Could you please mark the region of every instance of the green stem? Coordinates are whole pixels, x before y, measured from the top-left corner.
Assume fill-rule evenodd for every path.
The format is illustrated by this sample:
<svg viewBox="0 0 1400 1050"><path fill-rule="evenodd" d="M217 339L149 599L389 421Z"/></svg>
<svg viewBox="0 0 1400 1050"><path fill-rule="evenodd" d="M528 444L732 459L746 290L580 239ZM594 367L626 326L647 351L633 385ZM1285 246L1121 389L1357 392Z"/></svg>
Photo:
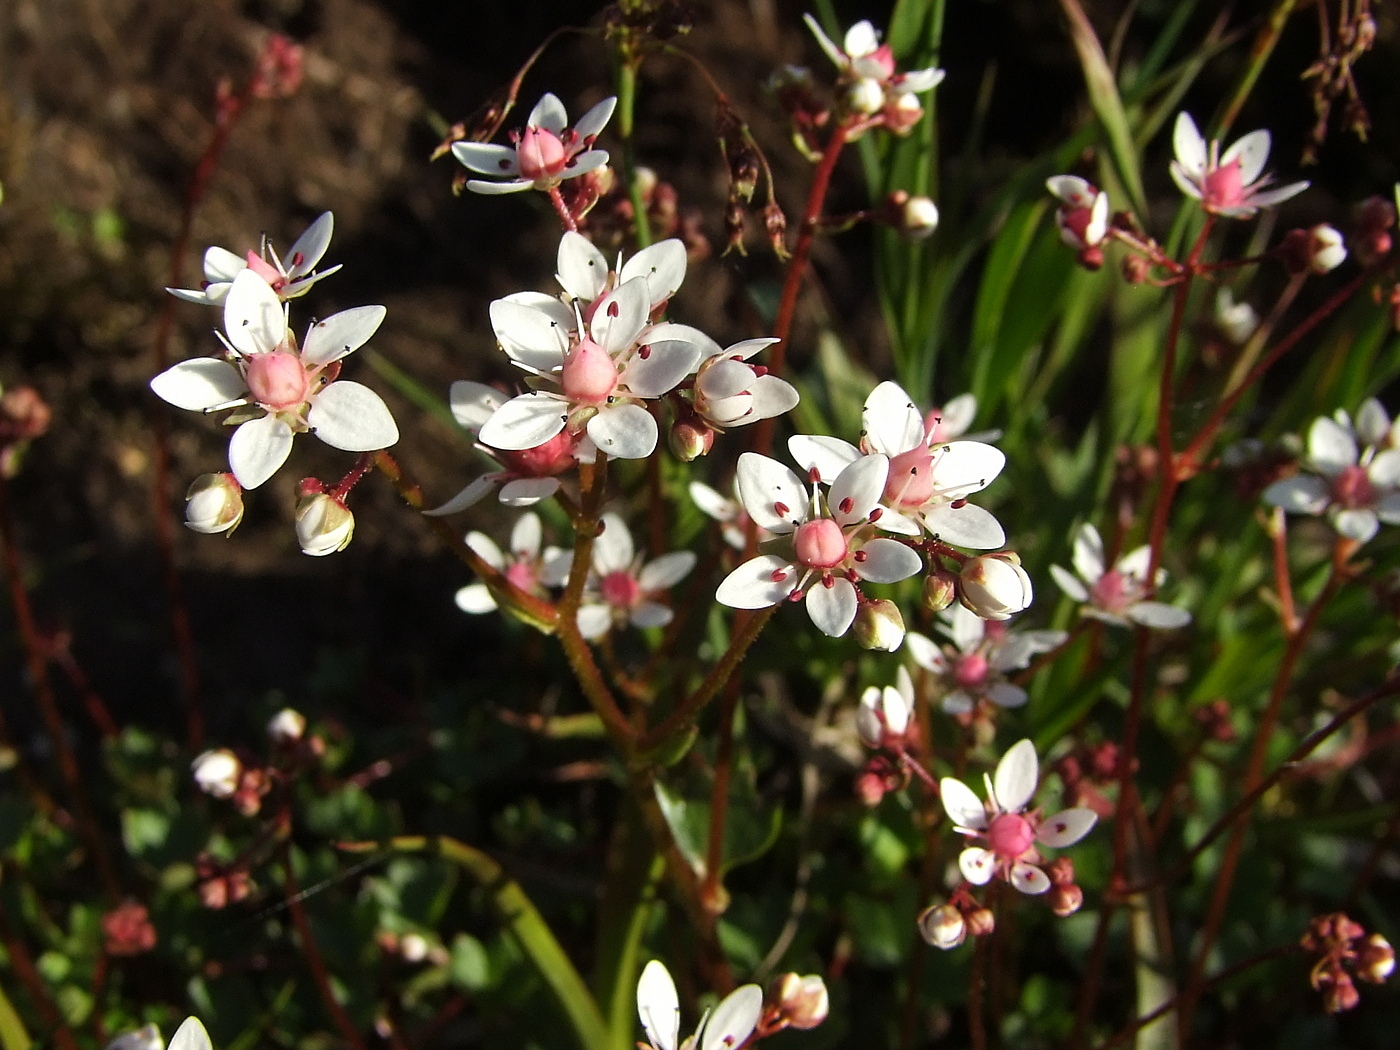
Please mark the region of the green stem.
<svg viewBox="0 0 1400 1050"><path fill-rule="evenodd" d="M619 47L619 67L617 76L618 98L617 108L618 134L622 141L621 159L622 173L633 209L636 242L639 249L652 244L652 236L647 215L647 207L637 175L634 128L637 76L641 63L641 56L633 52L629 42L625 40Z"/></svg>

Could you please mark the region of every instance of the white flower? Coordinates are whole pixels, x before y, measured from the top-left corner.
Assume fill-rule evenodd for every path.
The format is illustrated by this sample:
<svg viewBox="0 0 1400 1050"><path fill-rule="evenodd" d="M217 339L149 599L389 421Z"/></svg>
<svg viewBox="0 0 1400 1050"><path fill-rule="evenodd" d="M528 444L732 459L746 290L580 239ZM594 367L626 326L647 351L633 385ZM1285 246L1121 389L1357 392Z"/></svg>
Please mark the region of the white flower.
<svg viewBox="0 0 1400 1050"><path fill-rule="evenodd" d="M735 989L712 1010L706 1012L693 1036L681 1043L679 1001L673 980L665 966L659 960L651 960L644 968L637 986L637 1005L639 1017L652 1050L737 1050L749 1039L757 1025L763 1010L763 991L758 985L748 984Z"/></svg>
<svg viewBox="0 0 1400 1050"><path fill-rule="evenodd" d="M781 463L752 452L740 456L737 473L740 496L746 512L760 526L776 535L767 546L782 552L763 554L734 569L719 586L715 599L733 608L758 609L804 595L808 612L816 628L831 637L844 635L855 617L859 600L856 581L892 583L916 574L923 566L918 553L896 540L870 537L872 519L887 477L889 462L883 455L858 456L835 476L824 499L817 484L809 494L797 476Z"/></svg>
<svg viewBox="0 0 1400 1050"><path fill-rule="evenodd" d="M192 770L195 781L201 790L217 798L229 798L236 792L242 775L242 766L237 756L227 749L206 750L193 761Z"/></svg>
<svg viewBox="0 0 1400 1050"><path fill-rule="evenodd" d="M1121 626L1134 624L1157 629L1177 629L1191 622L1191 613L1179 607L1146 598L1155 587L1149 587L1147 577L1151 556L1149 547L1142 546L1120 557L1111 569L1106 568L1103 543L1097 529L1090 523L1084 523L1076 533L1073 545L1073 562L1077 577L1058 565L1051 565L1051 575L1061 590L1073 600L1084 604L1081 611L1083 615ZM1154 583L1159 587L1166 579L1165 570L1159 568Z"/></svg>
<svg viewBox="0 0 1400 1050"><path fill-rule="evenodd" d="M999 762L993 778L985 778L988 798L985 804L960 780L945 776L940 783L940 797L945 810L959 833L984 842L986 846L969 846L959 855L959 866L965 880L981 886L997 875L1025 894L1042 894L1050 888L1049 878L1039 865L1043 862L1037 844L1059 850L1082 839L1095 825L1098 816L1089 808L1072 808L1043 819L1038 810L1026 811L1037 789L1038 763L1033 743L1024 739L1008 750Z"/></svg>
<svg viewBox="0 0 1400 1050"><path fill-rule="evenodd" d="M207 249L203 261L205 279L200 289L165 289L178 298L204 305L218 305L223 303L237 275L248 268L264 279L282 300L304 295L315 282L341 269L339 264L318 273L315 268L327 250L333 230L333 217L330 211L324 213L299 236L287 253L285 266L264 236L261 255L250 250L244 258L217 245Z"/></svg>
<svg viewBox="0 0 1400 1050"><path fill-rule="evenodd" d="M1082 178L1069 175L1058 175L1047 179L1047 189L1060 203L1055 216L1061 240L1067 246L1080 250L1099 247L1108 235L1109 201L1107 195Z"/></svg>
<svg viewBox="0 0 1400 1050"><path fill-rule="evenodd" d="M1003 452L988 444L967 439L945 443L931 435L939 433L938 416L928 424L901 387L890 381L877 386L864 403L861 449L837 438L796 436L789 440L789 450L800 465L817 471L824 482L865 453L888 459L888 471L880 502L879 525L888 531L917 537L923 528L942 542L974 549L993 549L1005 543L1005 532L992 514L967 502L967 498L994 480L1006 462Z"/></svg>
<svg viewBox="0 0 1400 1050"><path fill-rule="evenodd" d="M267 724L267 733L274 743L283 744L294 743L300 740L305 733L307 721L304 715L290 707L281 709Z"/></svg>
<svg viewBox="0 0 1400 1050"><path fill-rule="evenodd" d="M1266 502L1290 512L1314 515L1326 514L1339 534L1362 544L1374 537L1381 523L1400 524L1400 450L1395 447L1396 431L1383 407L1374 399L1368 399L1361 407L1354 426L1346 412L1338 409L1333 418L1321 417L1315 420L1308 433L1306 464L1309 472L1272 483L1262 495Z"/></svg>
<svg viewBox="0 0 1400 1050"><path fill-rule="evenodd" d="M943 80L945 71L931 67L901 74L896 71L895 61L890 45L881 43L877 32L869 21L863 20L852 25L845 35L842 46L838 47L825 33L812 15L806 13L804 20L822 49L837 67L841 82L846 85L847 104L854 112L870 115L883 111L892 130L903 131L917 121L923 111L914 95L931 90Z"/></svg>
<svg viewBox="0 0 1400 1050"><path fill-rule="evenodd" d="M1250 218L1261 208L1270 207L1293 197L1310 186L1306 180L1273 189L1265 189L1272 181L1272 176L1262 174L1271 147L1271 138L1268 130L1256 130L1235 141L1221 157L1218 141L1205 142L1190 114L1183 112L1178 115L1174 130L1175 159L1170 168L1172 178L1183 193L1200 201L1206 211L1227 217Z"/></svg>
<svg viewBox="0 0 1400 1050"><path fill-rule="evenodd" d="M472 531L466 537L466 542L483 560L523 592L540 597L546 596L546 588L562 586L568 578L571 554L555 545L541 549L543 534L541 521L535 513L529 511L518 519L511 532L508 554L502 552L495 542L483 533ZM459 589L455 596L456 605L466 613L479 614L493 611L498 607L486 584L478 582Z"/></svg>
<svg viewBox="0 0 1400 1050"><path fill-rule="evenodd" d="M231 533L241 521L244 513L241 489L233 476L227 473L212 473L199 476L191 485L187 492L186 525L193 531L204 534Z"/></svg>
<svg viewBox="0 0 1400 1050"><path fill-rule="evenodd" d="M573 178L605 165L609 160L608 152L592 148L598 135L609 120L616 104L616 97L606 98L588 111L573 128L568 128L567 110L553 93L546 93L532 110L522 131L511 132L512 146L463 141L453 143L452 154L470 171L507 179L503 181L472 179L467 182L467 188L480 194L504 194L528 189L551 190L565 179Z"/></svg>
<svg viewBox="0 0 1400 1050"><path fill-rule="evenodd" d="M578 613L579 633L591 640L602 637L615 623L629 623L638 628L661 627L673 620L673 610L655 599L688 575L698 559L692 551L670 552L644 564L636 554L630 532L621 517L610 512L601 516L603 530L594 542L589 585Z"/></svg>
<svg viewBox="0 0 1400 1050"><path fill-rule="evenodd" d="M979 702L988 702L1002 708L1018 708L1029 700L1025 690L1007 680L1008 673L1028 667L1034 656L1051 651L1067 639L1066 632L1053 630L1011 631L1000 622L988 622L957 603L940 614L939 629L952 643L944 646L921 634L912 631L906 637L906 648L916 664L933 674L944 694L941 702L942 710L953 715L970 714Z"/></svg>
<svg viewBox="0 0 1400 1050"><path fill-rule="evenodd" d="M773 338L756 338L742 341L704 359L700 364L694 381L693 408L697 415L716 430L740 426L781 415L791 410L799 401L798 391L785 381L767 373L765 369L747 364L747 360L764 348L779 341Z"/></svg>
<svg viewBox="0 0 1400 1050"><path fill-rule="evenodd" d="M915 696L912 681L906 669L901 665L896 671L896 685L882 687L872 686L863 691L856 717L857 731L863 743L872 748L895 746L903 742L913 716Z"/></svg>
<svg viewBox="0 0 1400 1050"><path fill-rule="evenodd" d="M312 325L300 349L288 332L285 308L267 283L249 269L236 276L223 304L228 359L202 358L179 363L151 380L153 392L178 408L206 412L244 406L235 418L242 421L230 440L229 461L233 475L245 489L257 488L273 475L289 455L294 434L308 430L334 448L358 453L388 448L398 440L398 430L383 400L367 386L336 380L342 359L365 343L378 328L386 312L381 305L344 310Z"/></svg>

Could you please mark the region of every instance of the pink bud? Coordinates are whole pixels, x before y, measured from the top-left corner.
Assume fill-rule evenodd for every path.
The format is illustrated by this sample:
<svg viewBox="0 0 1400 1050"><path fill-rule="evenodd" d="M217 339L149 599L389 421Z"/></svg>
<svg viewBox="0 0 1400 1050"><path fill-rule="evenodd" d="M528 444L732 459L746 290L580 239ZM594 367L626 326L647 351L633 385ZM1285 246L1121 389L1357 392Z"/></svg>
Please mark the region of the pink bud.
<svg viewBox="0 0 1400 1050"><path fill-rule="evenodd" d="M618 373L616 365L606 350L592 339L585 336L577 345L566 354L563 365L561 380L564 393L572 402L595 406L603 404L617 387Z"/></svg>
<svg viewBox="0 0 1400 1050"><path fill-rule="evenodd" d="M309 382L305 368L297 355L286 351L253 354L245 360L245 379L254 400L266 408L277 411L295 408L305 402L309 388Z"/></svg>
<svg viewBox="0 0 1400 1050"><path fill-rule="evenodd" d="M794 539L794 551L798 560L808 567L820 569L829 569L838 565L846 558L848 551L846 539L836 522L827 518L819 518L803 523L796 531Z"/></svg>
<svg viewBox="0 0 1400 1050"><path fill-rule="evenodd" d="M548 181L556 179L565 166L566 151L559 137L549 130L527 126L517 147L517 156L521 177L533 181Z"/></svg>

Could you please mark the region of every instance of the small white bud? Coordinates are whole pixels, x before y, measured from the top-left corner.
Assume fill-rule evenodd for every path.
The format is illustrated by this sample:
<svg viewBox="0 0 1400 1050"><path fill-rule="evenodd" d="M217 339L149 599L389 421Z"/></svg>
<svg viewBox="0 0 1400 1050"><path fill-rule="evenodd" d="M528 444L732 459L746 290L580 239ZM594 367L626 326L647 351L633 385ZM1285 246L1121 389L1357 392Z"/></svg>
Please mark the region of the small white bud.
<svg viewBox="0 0 1400 1050"><path fill-rule="evenodd" d="M271 719L267 726L268 735L273 742L279 744L288 744L295 743L301 739L306 729L306 718L299 712L291 708L284 708Z"/></svg>
<svg viewBox="0 0 1400 1050"><path fill-rule="evenodd" d="M1347 253L1342 235L1333 226L1323 224L1312 227L1309 231L1309 270L1316 275L1325 274L1336 268L1345 260Z"/></svg>
<svg viewBox="0 0 1400 1050"><path fill-rule="evenodd" d="M297 537L304 553L313 556L324 556L343 550L351 540L354 528L354 516L344 504L325 492L314 492L303 497L299 502L295 513Z"/></svg>
<svg viewBox="0 0 1400 1050"><path fill-rule="evenodd" d="M944 950L950 950L959 946L964 942L967 932L966 923L959 909L949 903L928 908L918 918L918 929L926 943Z"/></svg>
<svg viewBox="0 0 1400 1050"><path fill-rule="evenodd" d="M407 933L399 940L399 951L401 955L407 962L416 963L423 961L428 956L429 946L427 941L422 935L415 933Z"/></svg>
<svg viewBox="0 0 1400 1050"><path fill-rule="evenodd" d="M809 1030L821 1024L829 1014L829 994L821 975L802 976L795 973L786 973L774 981L770 987L770 997L782 1020L789 1027L800 1030Z"/></svg>
<svg viewBox="0 0 1400 1050"><path fill-rule="evenodd" d="M904 203L902 213L901 232L914 239L920 239L930 236L937 228L939 221L939 211L933 200L926 196L910 196Z"/></svg>
<svg viewBox="0 0 1400 1050"><path fill-rule="evenodd" d="M910 701L897 687L888 686L883 688L872 686L864 690L857 712L857 731L863 743L872 748L878 748L902 738L907 732L912 713Z"/></svg>
<svg viewBox="0 0 1400 1050"><path fill-rule="evenodd" d="M853 112L869 115L879 112L885 104L885 88L881 82L873 78L863 77L855 82L850 88L847 97L848 106Z"/></svg>
<svg viewBox="0 0 1400 1050"><path fill-rule="evenodd" d="M890 652L898 650L903 641L906 629L898 606L888 599L878 599L861 605L853 624L852 632L858 643L867 650Z"/></svg>
<svg viewBox="0 0 1400 1050"><path fill-rule="evenodd" d="M240 485L230 473L211 473L202 475L193 482L187 492L186 527L201 534L214 534L233 531L241 521L244 511Z"/></svg>
<svg viewBox="0 0 1400 1050"><path fill-rule="evenodd" d="M959 580L960 599L965 607L983 619L1004 620L1028 607L1033 599L1033 590L1030 578L1020 565L1014 554L1002 553L971 558L962 568Z"/></svg>
<svg viewBox="0 0 1400 1050"><path fill-rule="evenodd" d="M196 758L192 764L192 769L195 781L202 790L216 798L229 798L236 792L242 775L242 766L237 756L227 749L208 750Z"/></svg>

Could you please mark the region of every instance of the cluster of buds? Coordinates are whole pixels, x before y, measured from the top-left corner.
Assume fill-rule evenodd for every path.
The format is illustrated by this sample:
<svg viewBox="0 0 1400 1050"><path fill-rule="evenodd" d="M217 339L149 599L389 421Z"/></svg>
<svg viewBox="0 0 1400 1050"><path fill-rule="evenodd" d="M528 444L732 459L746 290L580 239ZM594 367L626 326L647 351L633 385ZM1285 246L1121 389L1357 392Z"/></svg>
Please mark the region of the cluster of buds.
<svg viewBox="0 0 1400 1050"><path fill-rule="evenodd" d="M224 864L207 853L201 853L195 859L195 868L198 881L197 889L202 905L212 910L219 910L242 901L251 896L255 887L246 865L240 861Z"/></svg>
<svg viewBox="0 0 1400 1050"><path fill-rule="evenodd" d="M1300 941L1303 950L1319 956L1310 973L1311 986L1323 994L1325 1008L1328 1013L1337 1013L1354 1008L1359 1003L1359 993L1354 982L1356 978L1371 984L1383 984L1395 969L1395 953L1388 941L1378 933L1367 934L1365 928L1340 912L1314 918Z"/></svg>
<svg viewBox="0 0 1400 1050"><path fill-rule="evenodd" d="M51 409L35 389L29 386L17 386L0 395L0 474L10 478L17 472L19 461L29 442L45 433L50 425L52 414Z"/></svg>
<svg viewBox="0 0 1400 1050"><path fill-rule="evenodd" d="M156 946L157 934L146 907L132 900L128 900L104 914L101 922L104 938L104 950L108 956L132 956L144 954Z"/></svg>
<svg viewBox="0 0 1400 1050"><path fill-rule="evenodd" d="M648 231L655 240L676 238L684 245L688 259L693 262L708 257L712 249L704 228L703 214L696 206L683 204L675 186L661 179L653 168L642 166L635 169L634 188L642 203ZM616 252L631 236L637 222L631 192L621 180L611 179L587 217L587 222L581 227L600 248ZM580 179L560 186L568 201L568 188L588 180ZM594 174L611 176L611 168L601 168Z"/></svg>
<svg viewBox="0 0 1400 1050"><path fill-rule="evenodd" d="M1090 809L1106 820L1114 813L1115 805L1109 794L1116 782L1119 754L1119 747L1114 741L1104 741L1094 744L1080 744L1056 761L1055 769L1061 780L1066 801L1073 806Z"/></svg>
<svg viewBox="0 0 1400 1050"><path fill-rule="evenodd" d="M1342 234L1329 224L1319 224L1307 229L1295 229L1288 232L1280 243L1277 252L1287 272L1293 275L1308 274L1323 275L1340 266L1347 256L1347 251Z"/></svg>
<svg viewBox="0 0 1400 1050"><path fill-rule="evenodd" d="M897 70L894 54L889 44L880 42L879 35L870 22L861 20L849 28L840 47L831 39L809 13L803 17L820 46L838 69L838 111L848 118L866 122L866 126L880 125L896 134L907 134L923 117L923 107L918 97L938 85L944 77L944 71L933 67L901 73Z"/></svg>
<svg viewBox="0 0 1400 1050"><path fill-rule="evenodd" d="M786 1028L809 1030L819 1026L828 1016L830 1007L829 994L821 975L805 975L789 972L776 977L770 982L765 997L764 1010L756 1030L763 1036Z"/></svg>
<svg viewBox="0 0 1400 1050"><path fill-rule="evenodd" d="M243 816L254 816L260 811L263 798L273 786L271 772L267 769L245 763L230 749L213 749L201 753L192 764L192 772L195 782L201 790L215 798L230 800Z"/></svg>
<svg viewBox="0 0 1400 1050"><path fill-rule="evenodd" d="M1059 175L1047 179L1047 189L1058 202L1055 218L1061 241L1077 251L1079 264L1090 271L1100 269L1104 260L1102 245L1109 233L1109 201L1107 195L1086 180L1073 175Z"/></svg>

